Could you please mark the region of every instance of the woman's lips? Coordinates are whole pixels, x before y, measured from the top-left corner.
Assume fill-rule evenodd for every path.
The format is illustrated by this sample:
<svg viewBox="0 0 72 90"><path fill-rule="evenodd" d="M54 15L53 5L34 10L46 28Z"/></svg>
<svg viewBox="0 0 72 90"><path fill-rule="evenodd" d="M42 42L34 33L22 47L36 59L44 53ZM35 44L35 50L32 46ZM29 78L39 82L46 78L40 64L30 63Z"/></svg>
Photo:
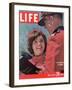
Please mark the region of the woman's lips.
<svg viewBox="0 0 72 90"><path fill-rule="evenodd" d="M40 49L41 51L42 47L38 47L35 49Z"/></svg>

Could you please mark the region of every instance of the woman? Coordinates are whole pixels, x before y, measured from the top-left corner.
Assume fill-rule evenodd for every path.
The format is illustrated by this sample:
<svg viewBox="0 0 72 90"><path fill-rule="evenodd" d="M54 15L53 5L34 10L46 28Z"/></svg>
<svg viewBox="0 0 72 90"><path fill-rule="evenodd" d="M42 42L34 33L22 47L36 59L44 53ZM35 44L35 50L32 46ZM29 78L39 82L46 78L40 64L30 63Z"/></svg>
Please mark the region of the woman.
<svg viewBox="0 0 72 90"><path fill-rule="evenodd" d="M29 33L28 38L28 48L29 52L33 55L32 59L29 60L32 64L41 69L42 70L38 73L43 73L46 71L43 69L45 69L44 65L45 61L45 54L47 42L45 35L40 31L38 30L33 30L33 31ZM43 72L43 71L44 71L44 72Z"/></svg>
<svg viewBox="0 0 72 90"><path fill-rule="evenodd" d="M22 62L21 66L22 66L24 71L22 72L24 73L20 73L20 78L19 76L20 79L29 78L34 78L38 77L38 76L33 75L35 74L38 75L36 74L41 74L46 73L45 62L45 54L47 42L45 35L40 31L38 30L34 30L28 34L28 49L31 54L32 54L32 58L28 60L21 60ZM35 70L32 71L34 72L27 72L30 71L29 65L31 65L27 63L29 62L37 68L39 69L41 69L35 72ZM24 68L25 66L26 68L27 69ZM32 67L31 69L33 69ZM39 78L40 77L41 77L40 75Z"/></svg>

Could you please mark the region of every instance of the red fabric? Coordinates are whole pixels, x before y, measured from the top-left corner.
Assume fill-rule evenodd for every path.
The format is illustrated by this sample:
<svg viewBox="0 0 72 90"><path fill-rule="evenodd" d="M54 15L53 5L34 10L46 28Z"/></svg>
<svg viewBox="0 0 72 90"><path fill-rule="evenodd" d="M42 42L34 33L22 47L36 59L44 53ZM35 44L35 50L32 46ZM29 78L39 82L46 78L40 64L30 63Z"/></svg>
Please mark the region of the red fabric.
<svg viewBox="0 0 72 90"><path fill-rule="evenodd" d="M57 62L64 62L64 30L61 30L60 32L52 36L50 36L50 39L49 37L47 46L46 55L46 65L48 72L54 72L59 71L64 68L60 68L56 63Z"/></svg>
<svg viewBox="0 0 72 90"><path fill-rule="evenodd" d="M31 59L33 60L30 60L30 62L37 66L40 65L42 65L44 63L44 59L45 59L43 55L39 56L35 56Z"/></svg>
<svg viewBox="0 0 72 90"><path fill-rule="evenodd" d="M45 74L45 66L44 68L45 56L43 55L39 56L33 56L31 60L28 60L37 67L43 70L37 73L39 74L31 74L25 75L27 74L20 73L19 78L19 79L23 79L34 78L40 78L44 77L42 78L47 77L47 74Z"/></svg>
<svg viewBox="0 0 72 90"><path fill-rule="evenodd" d="M21 74L19 77L19 79L30 79L35 78L33 79L40 78L55 78L60 77L64 77L64 74L63 73L55 72L57 73L53 73L41 74L30 74L32 75L28 74L30 75Z"/></svg>
<svg viewBox="0 0 72 90"><path fill-rule="evenodd" d="M41 69L41 71L37 73L43 74L47 72L45 65L45 55L40 55L42 56L35 56L32 58L33 59L29 61L37 67Z"/></svg>

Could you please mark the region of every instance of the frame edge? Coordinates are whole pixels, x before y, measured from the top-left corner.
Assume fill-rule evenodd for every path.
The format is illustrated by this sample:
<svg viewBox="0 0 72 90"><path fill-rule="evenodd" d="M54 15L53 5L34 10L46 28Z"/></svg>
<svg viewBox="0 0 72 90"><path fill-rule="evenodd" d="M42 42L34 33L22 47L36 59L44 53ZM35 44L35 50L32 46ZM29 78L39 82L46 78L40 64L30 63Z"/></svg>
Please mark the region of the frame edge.
<svg viewBox="0 0 72 90"><path fill-rule="evenodd" d="M9 3L9 85L10 87L14 87L14 4L13 3Z"/></svg>

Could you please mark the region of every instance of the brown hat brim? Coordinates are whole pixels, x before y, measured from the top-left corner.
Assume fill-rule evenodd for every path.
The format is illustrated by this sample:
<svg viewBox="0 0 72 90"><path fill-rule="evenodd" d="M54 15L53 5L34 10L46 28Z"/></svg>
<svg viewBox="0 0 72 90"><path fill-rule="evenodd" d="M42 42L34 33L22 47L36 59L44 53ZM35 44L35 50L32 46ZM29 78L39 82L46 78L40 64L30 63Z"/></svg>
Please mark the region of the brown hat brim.
<svg viewBox="0 0 72 90"><path fill-rule="evenodd" d="M45 19L41 19L38 23L38 25L43 26L45 25L44 20Z"/></svg>
<svg viewBox="0 0 72 90"><path fill-rule="evenodd" d="M58 13L46 12L47 13L43 13L42 16L43 17L38 23L38 25L43 26L45 25L44 20L45 17L48 16L59 15L62 20L63 16L62 13Z"/></svg>

